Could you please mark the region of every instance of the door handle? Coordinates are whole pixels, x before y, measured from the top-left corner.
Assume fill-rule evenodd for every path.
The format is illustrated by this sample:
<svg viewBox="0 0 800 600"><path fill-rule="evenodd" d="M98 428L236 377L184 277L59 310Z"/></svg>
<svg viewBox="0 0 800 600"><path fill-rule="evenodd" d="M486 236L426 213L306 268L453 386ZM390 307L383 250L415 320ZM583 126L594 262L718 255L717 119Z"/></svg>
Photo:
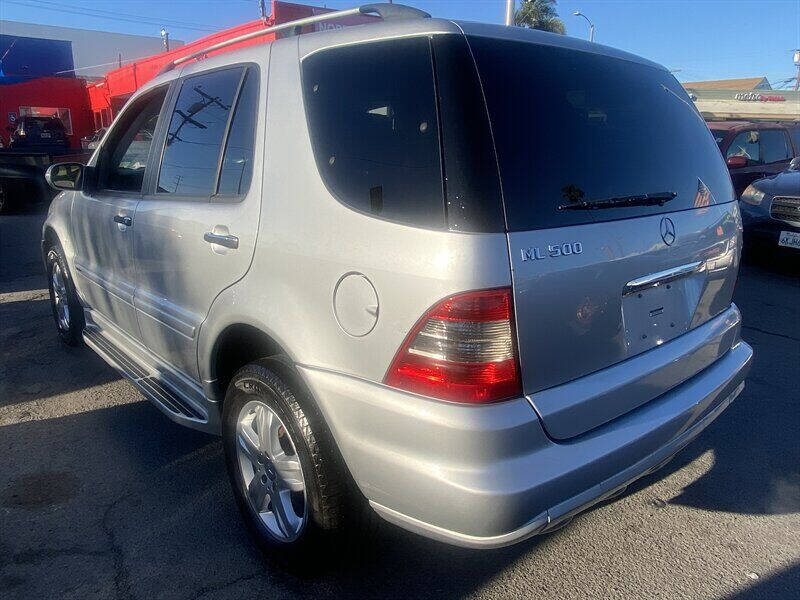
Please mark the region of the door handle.
<svg viewBox="0 0 800 600"><path fill-rule="evenodd" d="M204 232L204 240L209 243L218 245L233 249L237 249L239 244L239 240L237 236L226 234L219 234L211 232Z"/></svg>
<svg viewBox="0 0 800 600"><path fill-rule="evenodd" d="M127 226L132 226L132 219L130 216L116 215L115 215L113 219L115 223L116 223Z"/></svg>

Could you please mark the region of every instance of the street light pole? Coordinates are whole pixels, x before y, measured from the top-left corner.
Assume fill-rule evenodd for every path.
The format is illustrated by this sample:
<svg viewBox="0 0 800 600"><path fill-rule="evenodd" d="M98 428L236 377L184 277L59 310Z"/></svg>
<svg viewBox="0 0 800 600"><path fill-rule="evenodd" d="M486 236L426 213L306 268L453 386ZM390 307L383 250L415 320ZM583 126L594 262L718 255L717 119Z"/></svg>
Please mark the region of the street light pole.
<svg viewBox="0 0 800 600"><path fill-rule="evenodd" d="M514 17L515 0L506 0L505 25L509 26L513 25Z"/></svg>
<svg viewBox="0 0 800 600"><path fill-rule="evenodd" d="M595 29L593 23L583 13L579 11L575 11L573 16L578 16L582 17L586 20L589 25L589 41L592 42L594 41L594 31Z"/></svg>

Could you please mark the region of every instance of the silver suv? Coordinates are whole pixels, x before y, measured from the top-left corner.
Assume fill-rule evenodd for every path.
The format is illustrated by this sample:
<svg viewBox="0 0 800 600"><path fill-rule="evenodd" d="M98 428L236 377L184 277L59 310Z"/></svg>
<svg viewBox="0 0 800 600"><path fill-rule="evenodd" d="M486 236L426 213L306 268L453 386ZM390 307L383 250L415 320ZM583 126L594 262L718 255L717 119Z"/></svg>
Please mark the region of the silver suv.
<svg viewBox="0 0 800 600"><path fill-rule="evenodd" d="M413 9L375 5L359 9L384 15L372 23L299 35L280 25L275 40L181 62L140 89L122 110L87 165L51 166L47 180L64 191L53 202L42 234L57 332L66 343L85 342L175 422L222 436L233 492L251 529L266 548L292 550L309 547L350 521L354 504L421 535L472 548L501 547L550 530L661 466L712 422L742 391L753 351L740 337L741 313L731 302L740 258L741 221L728 172L712 136L686 93L665 68L627 53L573 38L517 28L433 19Z"/></svg>

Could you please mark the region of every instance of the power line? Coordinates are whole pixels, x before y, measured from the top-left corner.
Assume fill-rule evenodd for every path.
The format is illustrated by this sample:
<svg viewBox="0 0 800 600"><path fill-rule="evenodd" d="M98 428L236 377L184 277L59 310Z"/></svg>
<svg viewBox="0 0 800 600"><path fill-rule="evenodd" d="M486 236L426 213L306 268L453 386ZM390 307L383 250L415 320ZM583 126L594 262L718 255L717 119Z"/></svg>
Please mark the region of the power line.
<svg viewBox="0 0 800 600"><path fill-rule="evenodd" d="M178 21L146 18L123 13L97 14L89 12L96 9L79 9L67 8L60 5L46 6L42 4L35 4L18 0L2 0L5 2L25 7L62 13L68 13L73 14L111 21L121 21L139 24L156 25L169 25L174 28L178 29L191 30L205 32L215 32L220 29L198 26L193 26L185 25Z"/></svg>

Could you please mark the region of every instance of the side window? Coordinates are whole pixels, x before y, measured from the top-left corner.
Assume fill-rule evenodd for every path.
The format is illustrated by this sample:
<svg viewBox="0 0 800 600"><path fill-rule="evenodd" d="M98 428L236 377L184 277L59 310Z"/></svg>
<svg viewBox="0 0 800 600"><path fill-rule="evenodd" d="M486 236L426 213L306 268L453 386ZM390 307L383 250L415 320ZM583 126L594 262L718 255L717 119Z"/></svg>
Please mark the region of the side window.
<svg viewBox="0 0 800 600"><path fill-rule="evenodd" d="M755 130L740 132L734 139L727 150L726 157L737 156L743 156L747 158L750 163L760 163L759 144L759 132Z"/></svg>
<svg viewBox="0 0 800 600"><path fill-rule="evenodd" d="M792 155L787 136L783 130L773 129L768 130L763 130L760 132L761 154L762 162L766 164L790 160Z"/></svg>
<svg viewBox="0 0 800 600"><path fill-rule="evenodd" d="M163 87L139 99L127 110L122 115L119 124L115 127L111 137L102 147L99 163L99 188L117 191L134 192L141 192L149 153L158 117L166 95L167 88Z"/></svg>
<svg viewBox="0 0 800 600"><path fill-rule="evenodd" d="M217 191L219 196L239 196L247 192L252 175L252 165L258 104L258 71L254 68L250 68L245 75L245 79L238 97L224 152Z"/></svg>
<svg viewBox="0 0 800 600"><path fill-rule="evenodd" d="M443 228L445 222L435 90L429 39L417 37L345 46L312 54L303 61L303 81L305 104L316 163L326 185L341 202L370 215L426 228Z"/></svg>
<svg viewBox="0 0 800 600"><path fill-rule="evenodd" d="M220 154L233 102L241 80L242 67L215 71L188 78L183 83L172 113L166 137L157 189L157 193L196 196L207 198L214 195Z"/></svg>
<svg viewBox="0 0 800 600"><path fill-rule="evenodd" d="M794 156L800 156L800 125L789 127L789 133L794 145L795 152Z"/></svg>

